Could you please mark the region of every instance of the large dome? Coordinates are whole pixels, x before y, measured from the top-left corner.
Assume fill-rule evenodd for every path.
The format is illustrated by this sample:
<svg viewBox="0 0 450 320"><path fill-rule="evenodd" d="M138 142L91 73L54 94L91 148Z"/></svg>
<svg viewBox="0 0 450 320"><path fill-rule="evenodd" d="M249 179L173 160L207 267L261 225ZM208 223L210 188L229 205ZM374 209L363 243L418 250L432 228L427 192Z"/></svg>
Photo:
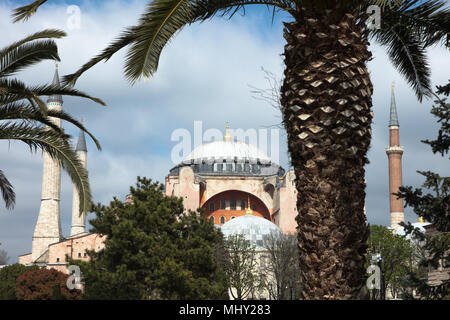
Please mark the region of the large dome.
<svg viewBox="0 0 450 320"><path fill-rule="evenodd" d="M256 147L241 141L225 140L220 141L215 141L201 145L194 149L182 162L188 164L192 163L213 162L219 162L216 160L235 161L243 162L247 161L251 163L258 163L265 164L270 163L270 158L262 151Z"/></svg>
<svg viewBox="0 0 450 320"><path fill-rule="evenodd" d="M273 223L266 219L249 214L248 215L242 216L232 219L224 224L222 226L220 229L226 238L233 235L242 234L246 240L250 241L251 245L257 248L263 248L263 243L264 237L269 235L272 233L281 234L281 229Z"/></svg>

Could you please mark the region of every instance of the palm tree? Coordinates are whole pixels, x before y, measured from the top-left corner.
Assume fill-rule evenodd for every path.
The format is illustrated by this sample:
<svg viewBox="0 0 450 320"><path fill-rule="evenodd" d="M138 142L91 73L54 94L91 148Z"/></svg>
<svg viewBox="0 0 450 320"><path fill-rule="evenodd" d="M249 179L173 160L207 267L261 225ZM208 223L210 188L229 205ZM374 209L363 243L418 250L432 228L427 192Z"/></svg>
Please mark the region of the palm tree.
<svg viewBox="0 0 450 320"><path fill-rule="evenodd" d="M65 32L48 29L31 35L0 50L0 140L21 141L27 144L31 151L42 149L59 162L68 173L74 183L80 191L80 212L88 212L91 202L91 196L87 172L83 167L76 153L70 145L70 136L64 133L62 129L53 122L50 118L56 118L68 121L88 133L96 144L97 148L101 149L99 142L82 124L63 111L47 110L45 103L41 100L40 96L63 95L68 95L88 98L100 104L105 105L100 99L91 97L84 93L70 88L64 88L53 85L49 85L29 87L19 80L11 77L17 72L36 63L48 59L60 61L57 51L57 46L53 40L44 40L42 39L59 38L65 36ZM7 208L12 209L15 203L15 195L13 187L2 171L0 169L0 189Z"/></svg>
<svg viewBox="0 0 450 320"><path fill-rule="evenodd" d="M292 18L284 24L284 37L287 42L284 49L285 68L281 96L283 120L288 136L288 147L295 172L298 195L298 242L301 274L304 288L303 294L306 299L349 299L357 297L365 279L364 256L367 246L368 229L363 209L365 196L364 165L368 163L366 155L371 141L372 103L372 85L366 65L371 58L368 39L372 38L387 47L388 55L395 66L413 88L419 100L432 94L426 52L427 47L436 44L444 44L449 48L450 13L443 0L337 0L333 1L321 0L154 0L149 2L137 25L125 29L120 36L99 54L74 73L63 78L67 84L73 85L81 74L102 60L107 60L123 47L130 46L123 71L132 84L141 77L150 77L157 69L161 51L176 32L188 24L203 21L219 14L230 16L249 5L266 5L274 10L287 12ZM381 29L367 28L368 6L377 3L383 4ZM39 0L15 10L16 20L28 19L45 0Z"/></svg>

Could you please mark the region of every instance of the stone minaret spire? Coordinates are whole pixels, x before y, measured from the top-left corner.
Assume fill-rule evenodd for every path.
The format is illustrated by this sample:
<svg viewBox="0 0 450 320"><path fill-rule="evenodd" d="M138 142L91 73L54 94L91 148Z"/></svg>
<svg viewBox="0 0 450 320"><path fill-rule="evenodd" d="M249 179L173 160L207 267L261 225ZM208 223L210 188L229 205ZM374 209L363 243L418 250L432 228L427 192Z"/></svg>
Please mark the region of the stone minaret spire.
<svg viewBox="0 0 450 320"><path fill-rule="evenodd" d="M71 227L70 236L72 236L86 232L85 231L85 226L86 214L84 213L80 216L79 209L80 204L79 201L79 194L78 190L74 184L73 191L72 216L72 223ZM80 161L82 162L84 168L86 168L87 150L85 138L84 131L80 130L80 132L76 148L76 152Z"/></svg>
<svg viewBox="0 0 450 320"><path fill-rule="evenodd" d="M404 221L404 213L403 200L392 194L398 192L399 188L402 184L402 160L403 149L400 145L399 140L399 125L396 105L394 93L394 82L392 84L389 129L390 135L390 143L386 151L389 163L389 183L390 205L390 212L391 228L396 230L400 227L399 223Z"/></svg>
<svg viewBox="0 0 450 320"><path fill-rule="evenodd" d="M61 237L60 210L60 190L61 170L58 161L52 158L45 150L43 153L43 167L42 190L41 203L38 217L32 241L32 261L34 262L46 252L50 244L60 241ZM47 109L52 110L61 111L63 103L61 95L53 95L48 98L47 103ZM55 86L60 86L57 64L52 84ZM61 128L61 119L51 118L51 121Z"/></svg>

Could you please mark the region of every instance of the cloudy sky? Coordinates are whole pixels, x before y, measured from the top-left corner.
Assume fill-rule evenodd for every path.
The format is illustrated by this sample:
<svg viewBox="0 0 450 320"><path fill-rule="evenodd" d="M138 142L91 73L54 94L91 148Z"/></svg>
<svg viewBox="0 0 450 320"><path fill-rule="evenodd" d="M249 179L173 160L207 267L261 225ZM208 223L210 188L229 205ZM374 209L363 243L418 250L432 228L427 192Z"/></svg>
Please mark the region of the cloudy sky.
<svg viewBox="0 0 450 320"><path fill-rule="evenodd" d="M281 121L281 113L266 102L255 99L252 95L250 86L265 88L269 87L261 68L271 71L280 79L284 68L281 54L283 50L282 21L289 18L280 13L271 24L271 14L264 8L248 10L245 16L237 15L230 20L219 18L190 26L179 32L162 53L158 71L152 79L131 86L122 75L124 51L120 52L107 63L101 63L83 75L77 83L77 88L101 98L108 104L106 108L84 99L64 98L64 109L77 118L84 118L87 126L101 142L103 151L96 150L92 141L88 140L88 167L93 195L96 202L107 203L115 196L123 200L139 174L162 182L168 171L176 164L171 161L171 152L177 142L170 140L174 130L181 128L193 133L195 121L202 121L203 131L216 128L223 131L228 119L232 128L253 129L275 128ZM391 82L395 80L401 144L405 150L403 158L403 184L418 186L424 181L415 171L433 169L445 176L450 174L448 160L432 154L420 140L435 138L438 126L430 113L431 101L418 102L412 90L391 65L383 49L374 43L370 48L375 58L368 65L374 86L373 103L374 107L373 138L369 156L371 162L367 167L367 219L372 224L389 225L388 170L385 148L388 144L388 127ZM11 24L11 9L29 1L0 0L0 48L37 30L48 28L62 29L68 33L67 37L57 41L61 58L60 75L71 73L106 46L124 27L135 24L147 1L97 1L51 0L27 23ZM27 148L19 143L0 142L0 160L1 168L15 187L17 203L13 211L0 207L0 241L11 257L10 262L16 262L18 255L31 252L31 242L40 204L42 168L41 153L31 154ZM450 54L441 47L429 49L433 85L445 84L449 77ZM67 175L63 172L61 191L61 219L64 236L69 234L73 188ZM54 63L49 61L30 68L19 74L19 78L30 84L50 83L54 72ZM285 132L280 130L278 162L285 168L289 168ZM69 5L78 5L81 11L80 29L72 28L71 13L67 12ZM408 207L405 218L411 222L418 219ZM78 131L67 123L65 129L76 138Z"/></svg>

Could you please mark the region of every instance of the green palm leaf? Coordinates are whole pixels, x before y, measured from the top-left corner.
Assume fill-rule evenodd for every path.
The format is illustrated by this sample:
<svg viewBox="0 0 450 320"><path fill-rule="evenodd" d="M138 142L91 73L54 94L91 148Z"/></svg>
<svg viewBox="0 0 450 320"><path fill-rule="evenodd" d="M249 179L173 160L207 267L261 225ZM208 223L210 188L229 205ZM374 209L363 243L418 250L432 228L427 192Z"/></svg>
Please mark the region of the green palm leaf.
<svg viewBox="0 0 450 320"><path fill-rule="evenodd" d="M52 38L56 39L64 37L67 35L64 31L59 30L55 29L47 29L40 31L30 35L0 50L0 58L2 58L11 51L24 44L35 40Z"/></svg>
<svg viewBox="0 0 450 320"><path fill-rule="evenodd" d="M372 31L371 34L379 43L387 48L389 57L393 64L405 78L414 90L420 102L424 96L430 97L432 94L432 88L430 78L431 73L426 55L426 48L430 45L441 41L445 33L450 32L450 11L446 9L441 11L443 5L442 1L431 1L421 4L416 0L406 0L401 6L386 10L383 16L381 29Z"/></svg>
<svg viewBox="0 0 450 320"><path fill-rule="evenodd" d="M13 22L24 21L28 20L31 16L35 14L38 8L48 0L37 0L32 3L28 5L20 7L14 10L13 16L14 18Z"/></svg>
<svg viewBox="0 0 450 320"><path fill-rule="evenodd" d="M0 124L0 139L24 141L33 152L38 148L47 152L61 163L61 166L65 169L80 192L80 212L88 212L91 201L91 196L87 176L87 172L82 166L75 151L71 147L69 141L70 136L65 134L63 130L52 122L50 117L68 121L87 133L93 140L100 151L101 146L95 137L79 122L63 111L48 110L41 96L66 95L87 98L102 105L106 105L102 100L75 89L49 85L28 87L23 81L9 77L17 72L29 66L46 59L59 60L56 44L51 40L38 40L46 38L59 38L66 35L63 31L49 29L35 33L0 50L0 120L10 120ZM11 208L15 201L13 189L6 177L1 172L0 181L0 186L7 208ZM43 129L42 124L48 127Z"/></svg>
<svg viewBox="0 0 450 320"><path fill-rule="evenodd" d="M6 206L7 209L11 209L14 207L15 201L15 193L13 187L9 181L4 174L2 170L0 170L0 190L2 193L3 198L5 202Z"/></svg>
<svg viewBox="0 0 450 320"><path fill-rule="evenodd" d="M71 147L66 137L52 130L46 129L25 123L18 124L18 123L5 122L0 125L0 140L7 140L12 141L16 140L21 141L27 144L32 152L41 149L47 152L53 158L59 162L62 167L69 175L72 181L79 191L80 197L80 215L83 212L89 212L91 205L91 193L88 181L88 173L84 168L76 153Z"/></svg>
<svg viewBox="0 0 450 320"><path fill-rule="evenodd" d="M86 98L104 106L106 106L106 103L100 99L89 95L83 92L72 88L64 87L59 87L51 85L45 85L43 86L38 86L30 87L29 90L34 93L38 96L46 96L57 95L74 96L79 97Z"/></svg>
<svg viewBox="0 0 450 320"><path fill-rule="evenodd" d="M117 52L128 45L131 44L134 38L134 28L128 28L115 40L106 48L98 55L86 63L78 70L75 73L67 75L63 77L63 84L70 86L74 86L79 77L85 72L98 63L103 60L107 61Z"/></svg>
<svg viewBox="0 0 450 320"><path fill-rule="evenodd" d="M132 83L141 76L150 77L156 71L161 51L175 32L179 31L185 25L193 19L193 14L194 8L189 1L183 0L156 0L149 3L146 11L141 18L139 26L135 30L136 37L127 55L125 70L125 74Z"/></svg>
<svg viewBox="0 0 450 320"><path fill-rule="evenodd" d="M129 27L114 41L98 55L85 64L77 71L64 77L63 82L68 85L74 85L82 74L102 60L107 61L117 52L127 46L131 45L126 57L125 68L125 76L133 83L142 76L149 77L157 70L160 55L162 50L174 34L188 24L198 21L203 21L219 13L232 15L239 9L247 5L252 5L256 4L276 7L285 11L292 12L295 1L279 0L215 0L211 1L165 0L156 0L149 3L145 13L141 16L138 26Z"/></svg>
<svg viewBox="0 0 450 320"><path fill-rule="evenodd" d="M31 90L21 81L16 79L12 79L0 78L0 88L2 89L2 93L0 95L0 105L6 104L25 99L29 101L31 105L36 106L36 104L45 115L46 112L46 106L45 104L36 93Z"/></svg>
<svg viewBox="0 0 450 320"><path fill-rule="evenodd" d="M101 146L99 142L92 133L85 128L84 125L75 119L67 113L63 111L59 111L53 110L47 111L47 117L42 114L39 109L24 103L13 103L0 107L0 120L21 120L37 122L46 125L50 127L57 132L63 135L63 130L52 122L49 117L57 118L63 120L67 121L73 124L88 134L92 139L96 145L96 147L101 151Z"/></svg>
<svg viewBox="0 0 450 320"><path fill-rule="evenodd" d="M55 60L59 61L58 50L55 42L51 40L41 41L23 44L15 49L9 50L7 54L0 55L0 77L10 76L19 71L43 60Z"/></svg>

